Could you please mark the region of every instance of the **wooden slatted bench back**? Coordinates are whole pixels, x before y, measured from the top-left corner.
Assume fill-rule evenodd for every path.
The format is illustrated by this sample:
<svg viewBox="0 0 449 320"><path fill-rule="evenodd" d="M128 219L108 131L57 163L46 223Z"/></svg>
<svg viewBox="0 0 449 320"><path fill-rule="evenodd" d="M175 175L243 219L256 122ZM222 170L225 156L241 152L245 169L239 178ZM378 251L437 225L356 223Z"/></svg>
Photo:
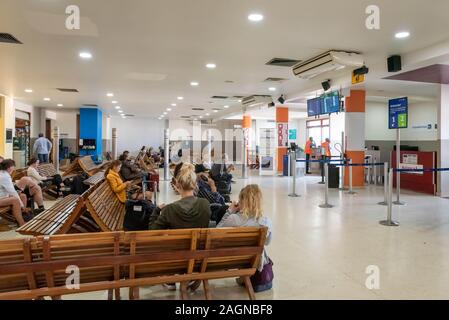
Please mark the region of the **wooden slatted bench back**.
<svg viewBox="0 0 449 320"><path fill-rule="evenodd" d="M90 194L86 202L87 209L95 221L100 227L102 231L118 231L123 229L123 223L125 212L125 205L121 203L107 181L103 181L97 188L97 189Z"/></svg>
<svg viewBox="0 0 449 320"><path fill-rule="evenodd" d="M70 232L74 227L77 232L88 232L93 228L97 230L96 225L82 219L80 227L75 225L86 211L86 202L88 197L97 189L97 184L86 191L81 195L76 195L72 194L65 197L57 202L51 207L15 231L23 235L41 236L48 235L65 234Z"/></svg>
<svg viewBox="0 0 449 320"><path fill-rule="evenodd" d="M33 299L45 296L58 297L62 295L115 289L118 294L119 288L144 286L177 282L185 283L192 280L202 280L208 288L208 280L238 277L245 277L251 299L255 297L248 277L255 273L262 254L266 236L266 228L239 228L237 229L199 229L129 232L109 232L75 235L64 235L0 241L0 299ZM80 273L80 287L76 289L66 287L67 271L68 266L78 266ZM206 293L206 297L210 298L210 294Z"/></svg>
<svg viewBox="0 0 449 320"><path fill-rule="evenodd" d="M104 181L105 179L105 175L104 177L105 172L103 171L99 171L94 175L85 180L84 183L90 186L94 186Z"/></svg>
<svg viewBox="0 0 449 320"><path fill-rule="evenodd" d="M46 177L51 177L57 174L57 173L56 169L54 165L49 163L45 163L38 166L37 170L40 175Z"/></svg>
<svg viewBox="0 0 449 320"><path fill-rule="evenodd" d="M16 220L14 216L13 217L12 208L10 207L1 207L0 210L0 217L1 217L10 222L16 222Z"/></svg>

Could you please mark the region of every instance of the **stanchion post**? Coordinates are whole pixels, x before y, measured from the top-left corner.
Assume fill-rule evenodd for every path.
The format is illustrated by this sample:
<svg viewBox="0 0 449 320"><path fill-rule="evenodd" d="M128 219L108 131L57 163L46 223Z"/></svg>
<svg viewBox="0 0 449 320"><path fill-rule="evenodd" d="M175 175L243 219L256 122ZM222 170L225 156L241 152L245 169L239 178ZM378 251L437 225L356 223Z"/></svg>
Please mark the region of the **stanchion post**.
<svg viewBox="0 0 449 320"><path fill-rule="evenodd" d="M342 191L346 191L349 189L345 187L345 175L347 159L346 160L343 156L342 163L342 167L341 165L342 171L342 183L341 183L342 185L340 189Z"/></svg>
<svg viewBox="0 0 449 320"><path fill-rule="evenodd" d="M388 162L385 162L384 165L384 200L385 201L377 203L380 205L387 206L388 204L388 200L389 176L389 166Z"/></svg>
<svg viewBox="0 0 449 320"><path fill-rule="evenodd" d="M353 190L353 161L351 158L349 161L349 190L347 194L353 195L357 193Z"/></svg>
<svg viewBox="0 0 449 320"><path fill-rule="evenodd" d="M296 152L294 151L290 151L289 156L290 161L290 165L289 168L292 168L293 166L292 179L292 193L288 195L293 198L297 197L301 197L297 194L296 193L296 176L297 172L296 167Z"/></svg>
<svg viewBox="0 0 449 320"><path fill-rule="evenodd" d="M398 170L396 173L396 192L397 198L395 202L393 202L393 204L398 205L405 205L405 203L400 201L401 187L401 174ZM401 157L401 149L400 144L401 138L400 133L400 129L397 129L396 150L396 169L400 169Z"/></svg>
<svg viewBox="0 0 449 320"><path fill-rule="evenodd" d="M380 221L379 223L382 225L392 227L398 227L399 223L395 221L392 220L393 199L393 168L391 168L389 172L388 181L388 201L387 220Z"/></svg>
<svg viewBox="0 0 449 320"><path fill-rule="evenodd" d="M318 206L321 208L333 208L333 205L329 204L329 162L326 162L322 165L324 165L325 177L325 203L321 205Z"/></svg>

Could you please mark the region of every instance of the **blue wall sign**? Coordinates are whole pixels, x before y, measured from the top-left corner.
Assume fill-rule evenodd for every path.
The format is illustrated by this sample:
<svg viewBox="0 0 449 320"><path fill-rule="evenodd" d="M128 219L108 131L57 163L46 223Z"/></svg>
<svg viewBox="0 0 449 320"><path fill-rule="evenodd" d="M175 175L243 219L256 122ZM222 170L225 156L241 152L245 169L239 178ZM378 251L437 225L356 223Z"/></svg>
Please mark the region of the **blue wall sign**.
<svg viewBox="0 0 449 320"><path fill-rule="evenodd" d="M408 127L408 97L393 99L389 101L389 129L400 129Z"/></svg>

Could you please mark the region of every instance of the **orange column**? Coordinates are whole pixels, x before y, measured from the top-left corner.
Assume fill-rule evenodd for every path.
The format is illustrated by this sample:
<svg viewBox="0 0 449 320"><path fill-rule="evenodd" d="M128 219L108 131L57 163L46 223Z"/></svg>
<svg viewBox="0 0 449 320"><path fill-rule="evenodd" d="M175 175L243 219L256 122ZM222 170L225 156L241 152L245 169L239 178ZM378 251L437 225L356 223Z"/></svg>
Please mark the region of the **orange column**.
<svg viewBox="0 0 449 320"><path fill-rule="evenodd" d="M365 108L366 92L363 90L350 90L350 96L346 98L345 104L346 110L345 132L346 154L347 158L352 159L352 163L363 163L365 156ZM359 187L364 186L364 167L353 167L353 187ZM345 175L345 186L349 186L349 168L346 168Z"/></svg>
<svg viewBox="0 0 449 320"><path fill-rule="evenodd" d="M278 138L277 159L277 172L283 172L283 157L287 154L288 142L288 132L289 112L288 108L280 106L276 108L276 122L278 134L277 133Z"/></svg>
<svg viewBox="0 0 449 320"><path fill-rule="evenodd" d="M243 116L242 125L243 133L246 138L245 139L243 142L245 143L246 142L245 148L246 156L246 167L249 163L249 146L250 140L249 142L250 137L250 133L252 125L252 121L251 116L245 115Z"/></svg>

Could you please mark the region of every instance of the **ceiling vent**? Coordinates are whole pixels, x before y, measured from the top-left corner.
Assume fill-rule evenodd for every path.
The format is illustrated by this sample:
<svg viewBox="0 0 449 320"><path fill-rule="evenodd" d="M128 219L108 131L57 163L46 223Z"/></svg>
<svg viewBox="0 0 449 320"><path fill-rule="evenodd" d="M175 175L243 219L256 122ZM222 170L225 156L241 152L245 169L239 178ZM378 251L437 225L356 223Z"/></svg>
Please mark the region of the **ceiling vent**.
<svg viewBox="0 0 449 320"><path fill-rule="evenodd" d="M291 67L295 65L301 61L301 60L290 59L280 58L274 58L272 59L266 63L266 65L282 67Z"/></svg>
<svg viewBox="0 0 449 320"><path fill-rule="evenodd" d="M92 107L96 108L99 106L96 104L84 104L81 106L86 107Z"/></svg>
<svg viewBox="0 0 449 320"><path fill-rule="evenodd" d="M76 89L64 88L58 88L56 89L62 92L69 93L76 93L80 92Z"/></svg>
<svg viewBox="0 0 449 320"><path fill-rule="evenodd" d="M10 34L6 33L0 33L0 43L20 44L23 44L19 40Z"/></svg>
<svg viewBox="0 0 449 320"><path fill-rule="evenodd" d="M263 81L266 82L281 82L289 80L284 78L268 77L270 78L267 78Z"/></svg>
<svg viewBox="0 0 449 320"><path fill-rule="evenodd" d="M243 99L244 97L245 96L240 96L236 95L232 97L238 99Z"/></svg>
<svg viewBox="0 0 449 320"><path fill-rule="evenodd" d="M308 80L327 72L334 71L342 69L346 67L362 67L364 64L364 60L363 55L354 52L350 52L330 50L324 53L299 63L293 67L293 73L298 77L302 79Z"/></svg>
<svg viewBox="0 0 449 320"><path fill-rule="evenodd" d="M254 95L252 96L251 96L243 98L242 103L243 106L247 108L248 108L267 105L274 102L271 96L263 95Z"/></svg>
<svg viewBox="0 0 449 320"><path fill-rule="evenodd" d="M192 117L188 116L181 116L182 119L189 119Z"/></svg>
<svg viewBox="0 0 449 320"><path fill-rule="evenodd" d="M223 109L219 108L214 108L212 110L216 111L220 111Z"/></svg>
<svg viewBox="0 0 449 320"><path fill-rule="evenodd" d="M123 116L128 117L135 117L135 115L131 114L126 114Z"/></svg>
<svg viewBox="0 0 449 320"><path fill-rule="evenodd" d="M212 99L226 99L229 97L225 96L213 96Z"/></svg>
<svg viewBox="0 0 449 320"><path fill-rule="evenodd" d="M202 108L197 108L195 107L191 109L194 111L203 111L206 109Z"/></svg>

